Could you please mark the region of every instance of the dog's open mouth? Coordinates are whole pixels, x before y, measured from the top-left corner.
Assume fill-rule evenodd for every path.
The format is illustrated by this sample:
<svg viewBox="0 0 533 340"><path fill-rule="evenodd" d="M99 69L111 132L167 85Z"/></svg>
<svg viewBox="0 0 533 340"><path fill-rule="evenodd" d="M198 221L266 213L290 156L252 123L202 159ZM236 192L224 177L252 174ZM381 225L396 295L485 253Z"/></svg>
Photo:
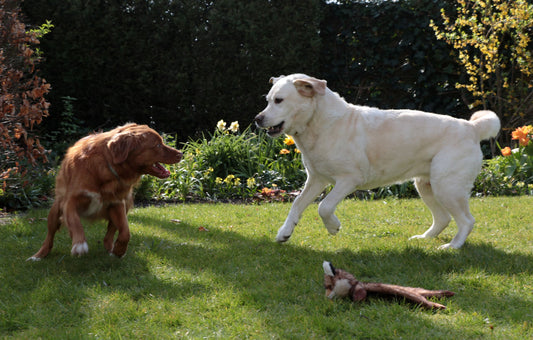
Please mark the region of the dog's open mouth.
<svg viewBox="0 0 533 340"><path fill-rule="evenodd" d="M275 136L280 134L283 130L284 121L281 122L281 123L275 126L269 127L267 129L267 134L270 136Z"/></svg>
<svg viewBox="0 0 533 340"><path fill-rule="evenodd" d="M163 166L159 163L157 162L153 164L150 169L150 174L162 179L167 178L170 176L170 171L169 171Z"/></svg>

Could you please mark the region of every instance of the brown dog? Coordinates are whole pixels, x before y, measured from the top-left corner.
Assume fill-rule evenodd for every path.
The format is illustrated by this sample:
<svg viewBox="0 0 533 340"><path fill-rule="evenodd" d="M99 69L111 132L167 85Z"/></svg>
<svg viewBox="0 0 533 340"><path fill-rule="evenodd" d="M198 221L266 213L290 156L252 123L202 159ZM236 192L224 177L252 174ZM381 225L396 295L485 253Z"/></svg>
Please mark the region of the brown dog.
<svg viewBox="0 0 533 340"><path fill-rule="evenodd" d="M164 144L161 136L147 125L127 124L107 132L90 135L76 142L67 152L56 179L55 201L48 215L48 233L40 250L27 260L39 260L47 255L53 247L54 236L62 224L66 225L72 240L71 255L82 255L89 251L80 217L91 220L104 219L109 220L107 232L104 239L104 247L111 254L121 257L125 254L130 237L130 233L126 214L133 205L133 188L144 173L164 179L171 174L159 163L170 164L178 163L182 157L181 152ZM113 242L114 235L118 231L117 240Z"/></svg>

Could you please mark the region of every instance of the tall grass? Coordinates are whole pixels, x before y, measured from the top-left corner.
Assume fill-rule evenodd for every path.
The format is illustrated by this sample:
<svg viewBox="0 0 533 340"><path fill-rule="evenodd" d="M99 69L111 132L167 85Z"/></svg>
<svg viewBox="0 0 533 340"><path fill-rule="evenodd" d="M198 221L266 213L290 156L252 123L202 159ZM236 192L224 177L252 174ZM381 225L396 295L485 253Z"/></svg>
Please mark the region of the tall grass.
<svg viewBox="0 0 533 340"><path fill-rule="evenodd" d="M105 232L105 223L86 226L90 254L79 258L70 256L70 238L64 230L57 235L54 249L47 258L39 262L25 262L39 247L45 236L45 210L34 210L5 221L0 230L0 337L22 339L78 339L173 338L334 339L531 339L533 335L533 236L531 230L532 196L474 199L470 202L477 226L460 250L437 250L438 246L450 240L456 231L454 223L438 239L408 241L408 237L423 232L431 223L431 216L421 201L392 199L368 201L345 200L338 206L338 215L344 226L336 237L328 235L320 220L314 204L305 212L291 239L285 244L277 244L273 238L291 206L286 203L242 205L214 204L183 204L133 209L129 217L132 237L127 255L121 259L110 257L104 252L101 242ZM449 308L438 312L423 310L404 301L370 298L364 303L326 300L322 286L323 274L321 264L324 259L364 280L455 291L457 296L439 301Z"/></svg>

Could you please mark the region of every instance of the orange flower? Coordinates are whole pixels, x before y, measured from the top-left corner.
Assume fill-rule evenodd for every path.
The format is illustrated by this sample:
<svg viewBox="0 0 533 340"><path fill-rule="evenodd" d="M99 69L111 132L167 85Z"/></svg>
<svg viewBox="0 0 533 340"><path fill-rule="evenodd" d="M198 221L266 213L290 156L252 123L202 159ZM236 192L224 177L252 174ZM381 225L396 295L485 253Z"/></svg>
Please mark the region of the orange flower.
<svg viewBox="0 0 533 340"><path fill-rule="evenodd" d="M530 127L528 126L523 126L516 129L512 133L512 139L514 140L518 140L520 145L523 146L527 146L530 140L528 136L528 135L531 131Z"/></svg>
<svg viewBox="0 0 533 340"><path fill-rule="evenodd" d="M273 190L269 188L264 187L261 192L262 192L262 194L268 195L272 193Z"/></svg>
<svg viewBox="0 0 533 340"><path fill-rule="evenodd" d="M296 144L295 143L293 137L289 135L287 135L287 136L284 140L284 144L288 145L288 146Z"/></svg>
<svg viewBox="0 0 533 340"><path fill-rule="evenodd" d="M285 149L281 149L279 153L283 155L285 154L289 154L290 152L289 150Z"/></svg>
<svg viewBox="0 0 533 340"><path fill-rule="evenodd" d="M506 147L501 150L502 155L506 157L511 155L512 153L512 151L510 147Z"/></svg>
<svg viewBox="0 0 533 340"><path fill-rule="evenodd" d="M299 149L295 148L294 152L295 150L295 153L301 153L301 151Z"/></svg>

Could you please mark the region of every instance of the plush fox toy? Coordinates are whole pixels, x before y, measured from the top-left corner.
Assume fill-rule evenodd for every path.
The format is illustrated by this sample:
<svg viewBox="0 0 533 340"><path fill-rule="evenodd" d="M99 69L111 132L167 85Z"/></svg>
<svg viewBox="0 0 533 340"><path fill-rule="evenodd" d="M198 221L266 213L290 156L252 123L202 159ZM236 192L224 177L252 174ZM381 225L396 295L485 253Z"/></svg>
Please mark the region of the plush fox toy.
<svg viewBox="0 0 533 340"><path fill-rule="evenodd" d="M414 302L425 308L436 309L446 309L444 305L428 301L426 297L446 297L453 296L455 293L447 290L428 290L421 288L406 287L395 285L379 283L364 283L359 281L351 274L341 269L335 269L330 262L324 261L323 266L325 274L324 277L324 285L326 292L326 296L331 299L338 297L342 298L347 296L353 301L361 301L365 299L368 293L374 293L386 295L399 296Z"/></svg>

